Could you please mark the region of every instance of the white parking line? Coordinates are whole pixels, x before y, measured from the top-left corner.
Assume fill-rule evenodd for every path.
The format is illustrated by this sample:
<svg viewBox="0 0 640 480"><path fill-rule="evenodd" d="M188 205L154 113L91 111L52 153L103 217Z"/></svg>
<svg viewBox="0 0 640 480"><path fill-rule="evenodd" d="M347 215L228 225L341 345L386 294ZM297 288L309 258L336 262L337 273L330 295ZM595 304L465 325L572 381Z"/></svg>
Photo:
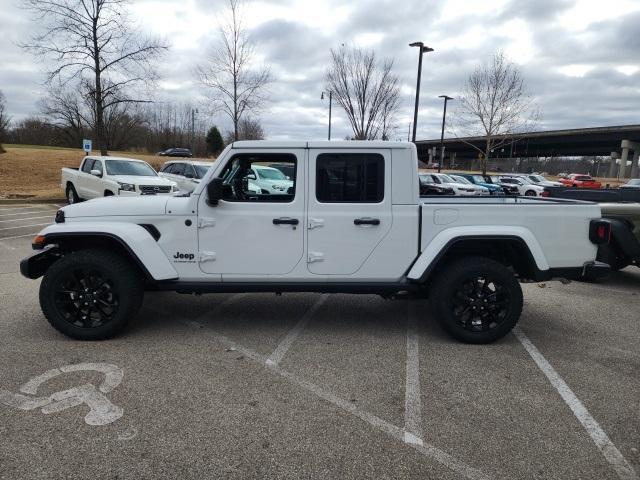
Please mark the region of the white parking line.
<svg viewBox="0 0 640 480"><path fill-rule="evenodd" d="M49 225L53 222L49 222L47 223L33 224L20 226L16 227L10 227L0 228L0 231L12 229L17 229L31 227L38 226Z"/></svg>
<svg viewBox="0 0 640 480"><path fill-rule="evenodd" d="M405 415L404 442L412 444L423 445L422 435L420 378L419 363L419 348L418 337L416 332L417 320L417 306L415 302L409 300L408 311L406 349L406 370L405 393Z"/></svg>
<svg viewBox="0 0 640 480"><path fill-rule="evenodd" d="M239 352L296 385L366 422L366 423L414 449L426 457L434 460L453 471L470 480L486 480L490 478L478 470L468 465L436 447L427 443L421 445L413 443L406 443L404 437L404 430L375 415L360 410L351 402L327 391L321 387L284 370L277 365L268 363L266 357L254 351L237 344L223 335L219 334L211 329L206 329L215 340ZM190 322L193 324L198 322Z"/></svg>
<svg viewBox="0 0 640 480"><path fill-rule="evenodd" d="M43 208L43 206L42 205L38 205L36 206L18 206L4 207L0 207L0 211L19 210L27 210L32 209Z"/></svg>
<svg viewBox="0 0 640 480"><path fill-rule="evenodd" d="M327 295L323 294L303 316L297 324L292 328L265 362L269 365L277 366L286 354L290 347L305 327L310 320L327 299Z"/></svg>
<svg viewBox="0 0 640 480"><path fill-rule="evenodd" d="M18 235L16 236L0 237L0 240L6 240L20 238L29 237L33 237L37 234L35 233L30 233L32 234Z"/></svg>
<svg viewBox="0 0 640 480"><path fill-rule="evenodd" d="M566 383L520 328L516 326L513 331L516 337L568 406L592 439L605 458L614 469L621 480L638 480L637 474L621 453L612 442L604 431Z"/></svg>
<svg viewBox="0 0 640 480"><path fill-rule="evenodd" d="M16 222L24 220L29 220L45 218L52 218L51 214L46 216L41 216L24 218L16 219L0 220L0 223L9 222Z"/></svg>
<svg viewBox="0 0 640 480"><path fill-rule="evenodd" d="M4 214L0 214L0 217L14 216L19 215L25 215L42 213L46 213L51 212L49 213L53 214L53 211L45 210L42 210L38 211L33 211L14 213Z"/></svg>

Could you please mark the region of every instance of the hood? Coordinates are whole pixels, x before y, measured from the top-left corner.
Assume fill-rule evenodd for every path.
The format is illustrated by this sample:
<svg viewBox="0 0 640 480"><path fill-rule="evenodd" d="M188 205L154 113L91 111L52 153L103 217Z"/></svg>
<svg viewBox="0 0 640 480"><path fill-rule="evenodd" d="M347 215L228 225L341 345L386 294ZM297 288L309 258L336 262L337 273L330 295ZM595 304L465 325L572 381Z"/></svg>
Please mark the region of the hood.
<svg viewBox="0 0 640 480"><path fill-rule="evenodd" d="M147 185L162 186L175 185L176 183L172 181L162 177L158 176L134 176L120 175L111 176L112 179L119 182L132 184L137 185Z"/></svg>
<svg viewBox="0 0 640 480"><path fill-rule="evenodd" d="M98 198L75 204L66 206L62 208L65 214L65 218L84 217L127 216L137 216L160 215L165 214L166 204L171 196L142 195L144 196L121 197L113 196Z"/></svg>

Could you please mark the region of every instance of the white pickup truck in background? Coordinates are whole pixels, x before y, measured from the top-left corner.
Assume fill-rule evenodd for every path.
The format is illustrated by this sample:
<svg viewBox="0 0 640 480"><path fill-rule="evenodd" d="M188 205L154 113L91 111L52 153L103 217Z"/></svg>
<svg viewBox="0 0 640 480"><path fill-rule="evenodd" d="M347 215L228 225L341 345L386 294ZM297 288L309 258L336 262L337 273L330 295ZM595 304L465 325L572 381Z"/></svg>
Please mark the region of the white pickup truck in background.
<svg viewBox="0 0 640 480"><path fill-rule="evenodd" d="M167 179L161 178L147 162L127 158L92 156L84 158L79 168L62 168L61 177L61 187L65 192L68 202L72 204L82 200L117 195L131 196L136 195L170 194L178 190L177 184Z"/></svg>
<svg viewBox="0 0 640 480"><path fill-rule="evenodd" d="M21 262L21 273L28 278L44 277L40 285L40 303L45 316L57 330L77 339L103 339L119 333L139 310L145 289L176 291L182 293L229 292L310 292L376 294L389 298L428 298L436 320L454 337L465 342L488 343L506 335L517 323L524 302L519 282L605 275L610 266L595 261L598 245L608 242L611 230L597 204L535 197L453 196L420 196L416 145L399 142L235 142L223 152L191 194L120 199L100 199L63 208L56 213L56 224L47 227L34 239L33 248L41 251ZM251 185L263 165L279 165L290 177L277 193L257 191Z"/></svg>

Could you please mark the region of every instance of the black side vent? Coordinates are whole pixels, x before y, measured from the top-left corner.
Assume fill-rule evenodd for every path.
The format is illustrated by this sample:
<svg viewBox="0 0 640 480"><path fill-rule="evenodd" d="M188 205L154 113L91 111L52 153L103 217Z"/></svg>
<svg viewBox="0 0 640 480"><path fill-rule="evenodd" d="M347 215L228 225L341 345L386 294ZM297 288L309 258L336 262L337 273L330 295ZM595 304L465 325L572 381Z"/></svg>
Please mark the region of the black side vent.
<svg viewBox="0 0 640 480"><path fill-rule="evenodd" d="M140 226L149 232L149 234L153 237L156 242L160 239L161 235L157 228L154 225L150 224L139 224L139 227Z"/></svg>

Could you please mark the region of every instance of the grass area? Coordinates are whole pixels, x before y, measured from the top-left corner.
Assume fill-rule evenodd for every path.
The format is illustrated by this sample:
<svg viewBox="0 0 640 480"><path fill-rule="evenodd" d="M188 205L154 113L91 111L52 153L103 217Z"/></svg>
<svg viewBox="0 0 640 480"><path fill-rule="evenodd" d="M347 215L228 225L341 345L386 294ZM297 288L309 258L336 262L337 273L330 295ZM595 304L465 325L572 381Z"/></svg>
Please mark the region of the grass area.
<svg viewBox="0 0 640 480"><path fill-rule="evenodd" d="M78 167L85 154L79 149L3 144L6 153L0 155L0 198L64 198L64 192L60 187L61 167ZM135 152L110 152L110 156L121 156L144 160L151 164L157 170L167 159L159 156Z"/></svg>

